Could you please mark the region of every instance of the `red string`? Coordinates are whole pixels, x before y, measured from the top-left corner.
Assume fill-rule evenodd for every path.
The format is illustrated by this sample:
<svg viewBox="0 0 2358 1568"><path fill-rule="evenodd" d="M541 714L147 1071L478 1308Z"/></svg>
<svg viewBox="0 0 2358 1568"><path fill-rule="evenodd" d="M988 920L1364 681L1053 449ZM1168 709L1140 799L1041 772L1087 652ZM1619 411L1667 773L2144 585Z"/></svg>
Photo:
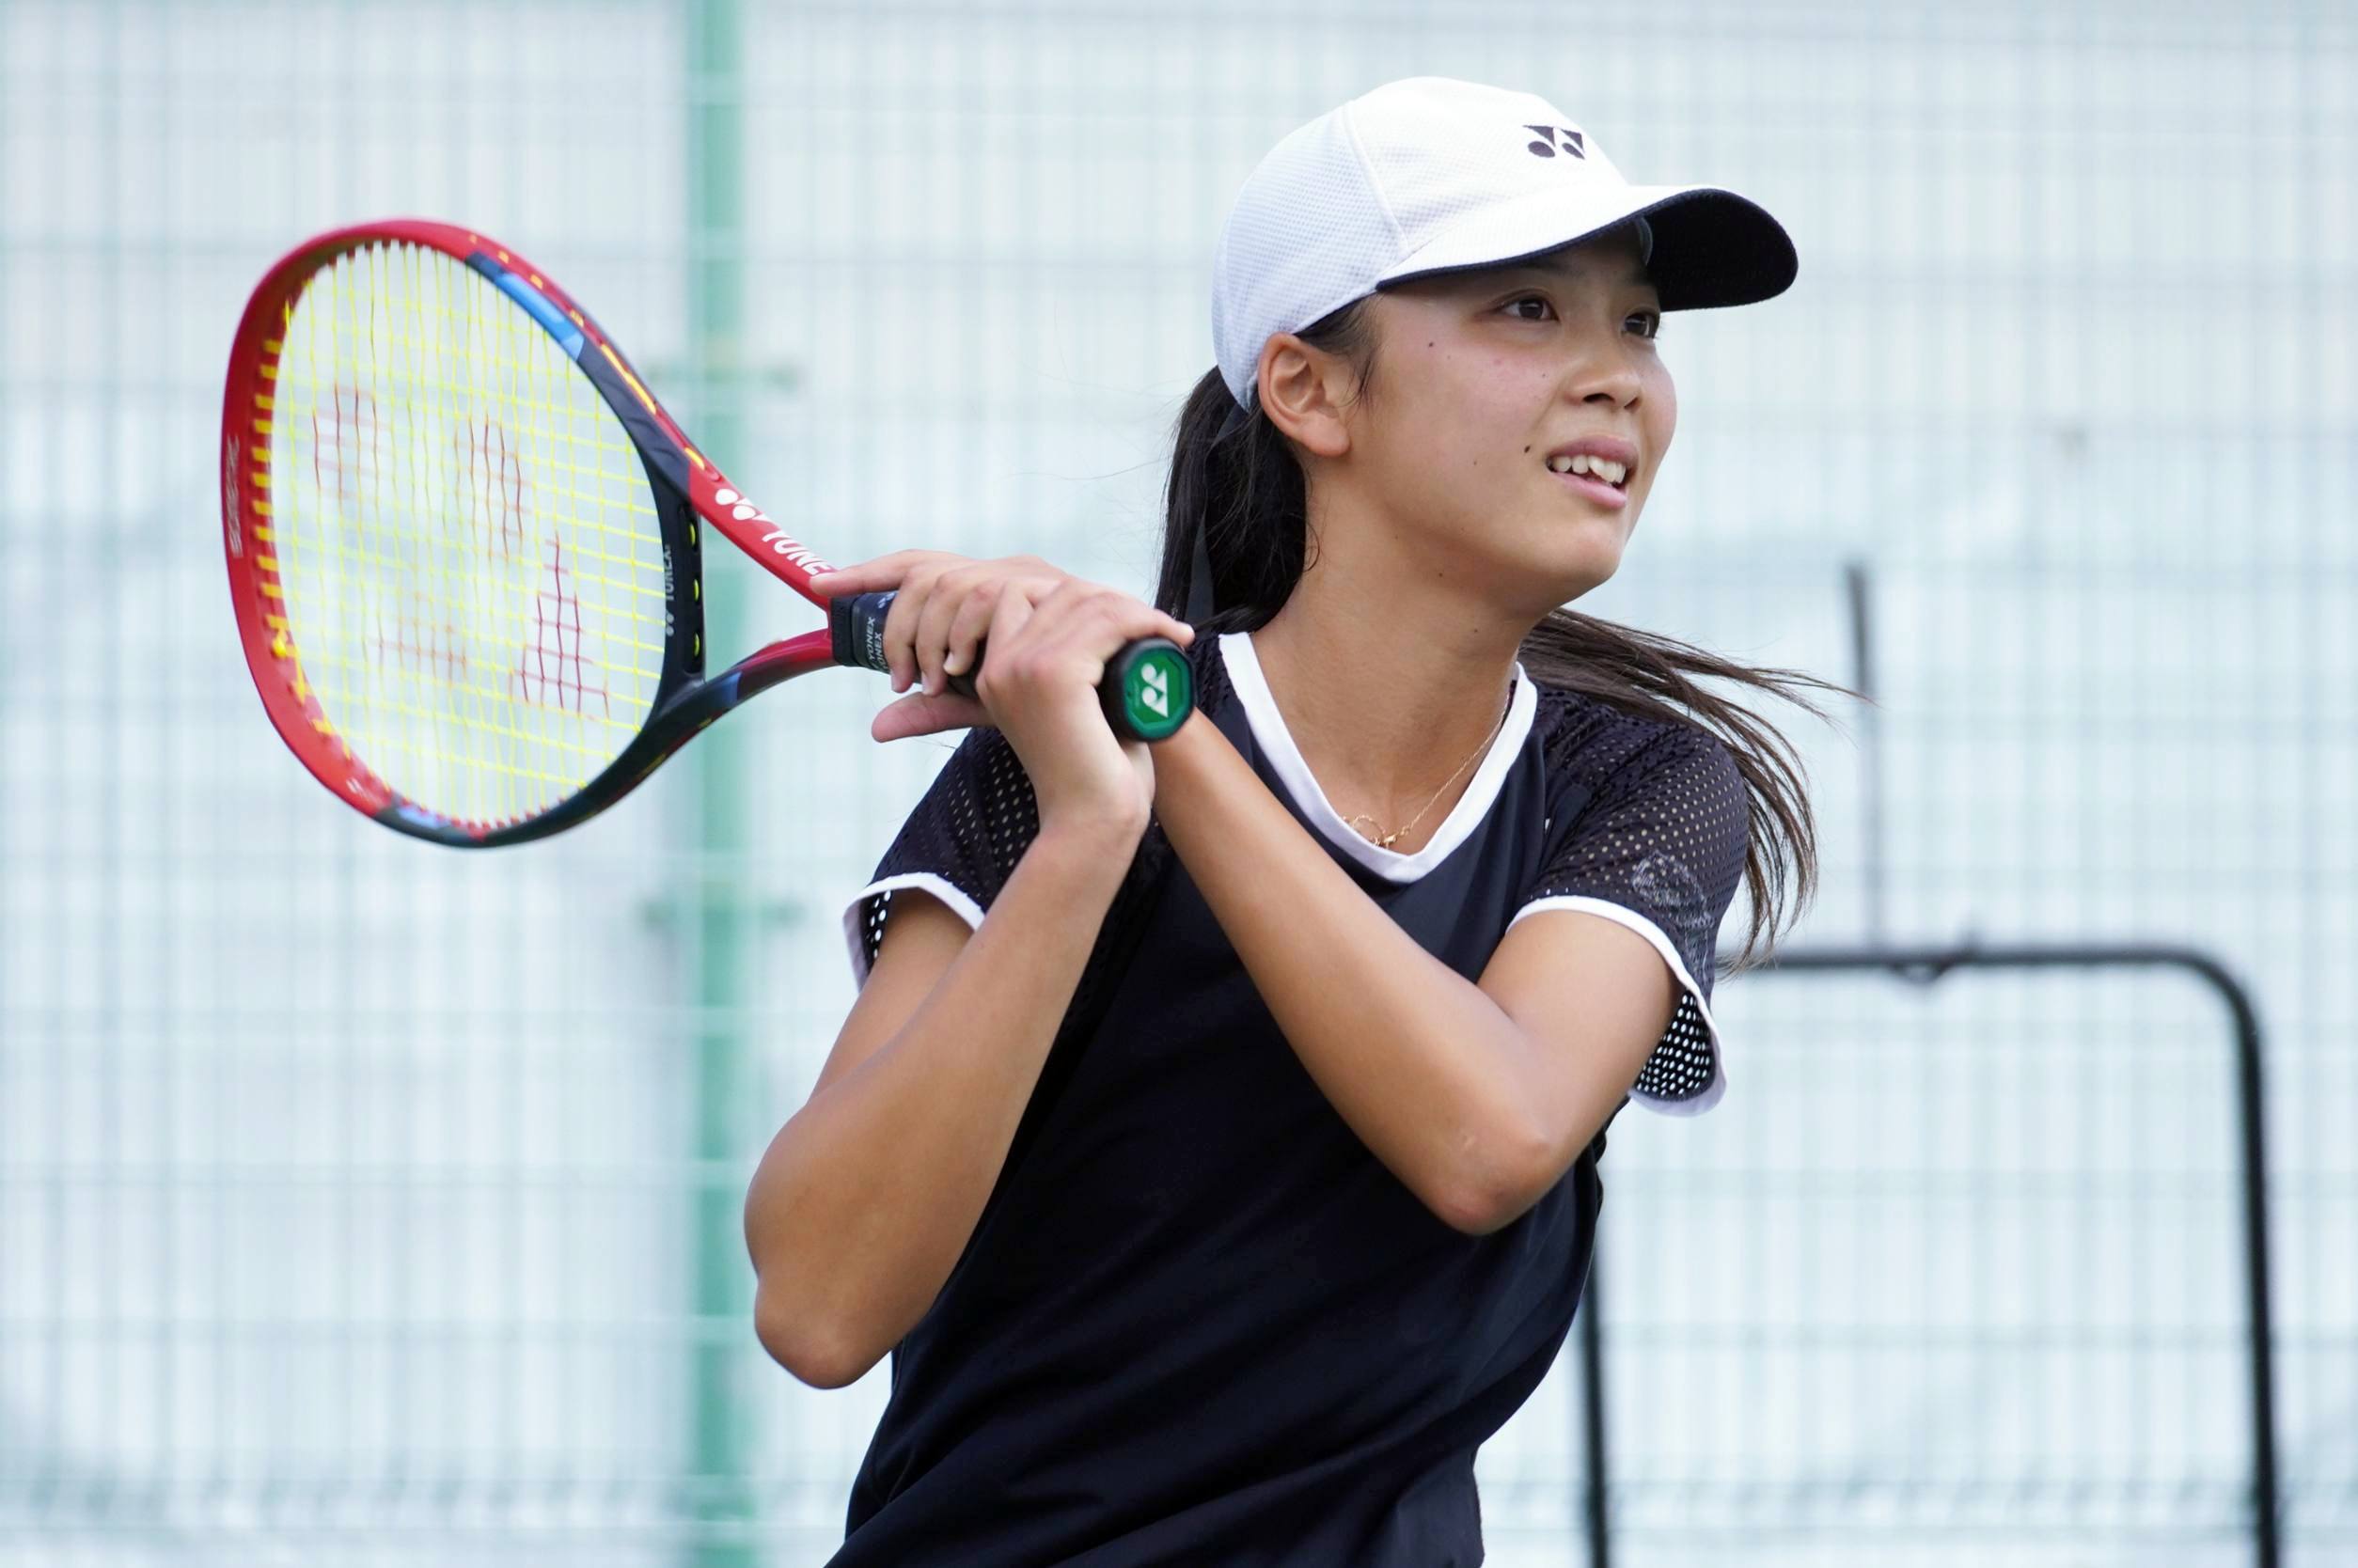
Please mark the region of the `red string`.
<svg viewBox="0 0 2358 1568"><path fill-rule="evenodd" d="M584 624L579 598L569 590L560 541L551 538L548 580L533 599L534 638L532 646L520 651L518 666L510 676L510 690L526 701L547 701L559 708L584 713L589 698L595 698L608 715L612 711L610 691L588 682L583 647Z"/></svg>

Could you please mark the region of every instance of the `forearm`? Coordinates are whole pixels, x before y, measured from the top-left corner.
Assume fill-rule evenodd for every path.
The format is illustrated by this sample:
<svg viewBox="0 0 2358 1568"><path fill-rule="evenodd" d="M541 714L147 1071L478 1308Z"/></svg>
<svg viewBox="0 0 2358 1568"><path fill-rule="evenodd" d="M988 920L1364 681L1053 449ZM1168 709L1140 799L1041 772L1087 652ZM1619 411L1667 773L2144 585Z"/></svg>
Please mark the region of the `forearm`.
<svg viewBox="0 0 2358 1568"><path fill-rule="evenodd" d="M1021 859L982 921L903 1027L855 1068L813 1096L777 1134L753 1180L747 1207L747 1237L761 1282L757 1316L777 1329L763 1336L807 1347L802 1357L830 1384L856 1377L904 1336L931 1305L970 1236L999 1172L1051 1044L1138 839L1135 826L1042 831Z"/></svg>
<svg viewBox="0 0 2358 1568"><path fill-rule="evenodd" d="M1156 817L1305 1069L1370 1150L1435 1212L1462 1229L1477 1228L1548 1158L1517 1088L1529 1043L1519 1027L1481 988L1426 952L1358 886L1272 794L1215 726L1200 715L1157 749Z"/></svg>

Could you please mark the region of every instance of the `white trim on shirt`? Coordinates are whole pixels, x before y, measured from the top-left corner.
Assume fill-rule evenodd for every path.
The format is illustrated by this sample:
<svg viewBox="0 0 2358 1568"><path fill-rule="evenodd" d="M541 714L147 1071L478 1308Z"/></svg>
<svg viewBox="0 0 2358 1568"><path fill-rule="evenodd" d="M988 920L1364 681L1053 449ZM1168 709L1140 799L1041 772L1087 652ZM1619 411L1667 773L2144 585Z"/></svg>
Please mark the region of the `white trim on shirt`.
<svg viewBox="0 0 2358 1568"><path fill-rule="evenodd" d="M1714 1106L1725 1092L1723 1040L1704 992L1671 940L1652 919L1623 905L1594 897L1564 895L1539 898L1524 905L1510 920L1508 930L1529 915L1555 911L1586 913L1611 920L1645 938L1667 963L1679 984L1690 996L1709 1035L1712 1062L1712 1080L1699 1094L1681 1100L1666 1100L1633 1090L1632 1097L1647 1108L1663 1114L1684 1116L1699 1115Z"/></svg>
<svg viewBox="0 0 2358 1568"><path fill-rule="evenodd" d="M967 922L970 930L979 929L984 913L971 897L935 872L913 872L888 877L869 885L851 900L842 917L857 987L864 986L869 971L863 932L864 907L868 900L882 893L905 888L917 888L932 894Z"/></svg>
<svg viewBox="0 0 2358 1568"><path fill-rule="evenodd" d="M1514 667L1515 683L1504 723L1465 792L1424 846L1409 855L1375 845L1348 825L1328 801L1286 728L1247 633L1222 634L1218 644L1233 689L1243 707L1252 735L1294 801L1321 835L1369 871L1399 885L1416 881L1440 863L1481 825L1498 796L1532 729L1536 708L1536 689L1517 661Z"/></svg>

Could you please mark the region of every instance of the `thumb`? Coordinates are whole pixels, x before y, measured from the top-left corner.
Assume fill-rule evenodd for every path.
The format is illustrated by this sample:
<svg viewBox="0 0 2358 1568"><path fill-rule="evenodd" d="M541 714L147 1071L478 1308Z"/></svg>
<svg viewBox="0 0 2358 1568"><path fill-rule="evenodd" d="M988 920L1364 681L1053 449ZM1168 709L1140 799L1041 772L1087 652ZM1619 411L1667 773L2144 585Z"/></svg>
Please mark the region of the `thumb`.
<svg viewBox="0 0 2358 1568"><path fill-rule="evenodd" d="M975 699L950 693L934 696L915 692L903 697L880 711L872 724L872 737L880 744L955 729L990 727L988 712Z"/></svg>

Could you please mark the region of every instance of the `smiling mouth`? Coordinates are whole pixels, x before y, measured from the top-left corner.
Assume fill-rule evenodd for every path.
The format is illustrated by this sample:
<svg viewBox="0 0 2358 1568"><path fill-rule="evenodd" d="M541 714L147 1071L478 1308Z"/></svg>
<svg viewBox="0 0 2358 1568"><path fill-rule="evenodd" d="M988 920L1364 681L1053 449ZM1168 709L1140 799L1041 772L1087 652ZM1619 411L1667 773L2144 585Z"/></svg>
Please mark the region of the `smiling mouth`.
<svg viewBox="0 0 2358 1568"><path fill-rule="evenodd" d="M1630 466L1583 453L1576 454L1561 454L1548 460L1548 467L1556 475L1586 477L1618 491L1626 492L1627 478L1632 471Z"/></svg>
<svg viewBox="0 0 2358 1568"><path fill-rule="evenodd" d="M1629 506L1631 500L1625 491L1591 474L1575 474L1567 472L1551 476L1560 484L1576 493L1580 499L1602 510L1617 513Z"/></svg>

